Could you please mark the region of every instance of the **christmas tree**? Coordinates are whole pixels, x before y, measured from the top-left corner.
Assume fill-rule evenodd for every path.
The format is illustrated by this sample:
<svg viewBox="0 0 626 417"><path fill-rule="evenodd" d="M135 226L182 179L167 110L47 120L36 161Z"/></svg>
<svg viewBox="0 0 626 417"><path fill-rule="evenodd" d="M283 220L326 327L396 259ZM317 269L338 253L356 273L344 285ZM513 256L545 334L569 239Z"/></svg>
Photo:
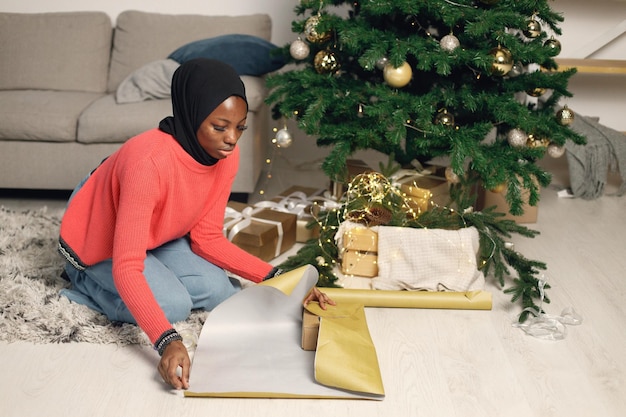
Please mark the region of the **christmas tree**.
<svg viewBox="0 0 626 417"><path fill-rule="evenodd" d="M285 53L296 68L267 78L271 92L267 102L272 104L275 118L294 118L304 132L317 138L317 145L331 149L321 167L330 179L341 181L345 174L346 160L357 150L372 149L387 155L399 166L422 166L434 158L445 157L449 162L449 179L454 184L451 194L459 213L474 204L476 186L489 190L505 190L510 213L522 214L525 192L530 206L539 203L540 187L550 184L550 175L535 163L545 155L560 156L567 139L582 144L585 139L568 128L574 113L558 104L562 98L571 96L566 84L576 70L559 71L555 58L560 53L559 24L564 18L550 8L547 0L364 0L358 1L302 0L295 10L298 17L291 26L299 38L285 48ZM489 246L497 246L488 259L501 277L506 274L505 262L517 270L518 277L512 292L527 306L534 306L531 298L538 294L536 274L542 263L527 260L504 246L506 237L512 233L535 234L531 231L510 221L497 221L497 214L487 210L473 219L491 236ZM505 237L496 243L492 237L499 234ZM298 261L307 260L302 253Z"/></svg>

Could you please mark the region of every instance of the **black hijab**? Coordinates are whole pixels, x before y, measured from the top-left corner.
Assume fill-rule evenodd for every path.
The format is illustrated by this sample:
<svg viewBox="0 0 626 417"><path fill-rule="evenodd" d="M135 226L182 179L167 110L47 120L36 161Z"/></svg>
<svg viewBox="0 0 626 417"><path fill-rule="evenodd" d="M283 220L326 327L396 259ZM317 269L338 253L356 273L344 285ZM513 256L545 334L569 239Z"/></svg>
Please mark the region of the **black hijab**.
<svg viewBox="0 0 626 417"><path fill-rule="evenodd" d="M236 71L230 66L220 61L207 59L195 59L183 63L175 72L172 79L171 92L173 115L165 118L159 123L159 129L172 135L191 156L198 162L204 165L213 165L219 161L210 156L200 145L197 139L196 132L204 120L211 113L225 100L231 96L239 96L247 102L244 85Z"/></svg>

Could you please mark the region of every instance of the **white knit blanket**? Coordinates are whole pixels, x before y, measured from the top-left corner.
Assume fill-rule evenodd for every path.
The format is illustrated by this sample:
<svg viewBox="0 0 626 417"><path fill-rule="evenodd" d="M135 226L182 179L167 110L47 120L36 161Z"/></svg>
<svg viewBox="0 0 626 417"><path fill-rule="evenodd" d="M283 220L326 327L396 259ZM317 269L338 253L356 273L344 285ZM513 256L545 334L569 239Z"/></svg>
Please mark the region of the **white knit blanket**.
<svg viewBox="0 0 626 417"><path fill-rule="evenodd" d="M372 279L372 288L383 290L410 290L455 291L463 292L483 289L485 279L483 273L477 269L477 255L479 247L478 229L472 227L455 230L379 226L378 231L378 277Z"/></svg>

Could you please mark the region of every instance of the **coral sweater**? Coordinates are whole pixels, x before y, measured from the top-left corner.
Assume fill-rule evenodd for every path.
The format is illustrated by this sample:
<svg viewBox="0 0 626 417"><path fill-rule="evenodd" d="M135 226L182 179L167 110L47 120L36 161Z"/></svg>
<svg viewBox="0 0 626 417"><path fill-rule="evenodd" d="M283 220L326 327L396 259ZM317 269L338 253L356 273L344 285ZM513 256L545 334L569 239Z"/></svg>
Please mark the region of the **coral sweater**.
<svg viewBox="0 0 626 417"><path fill-rule="evenodd" d="M188 155L172 136L154 128L131 139L99 166L69 204L60 227L60 250L76 267L87 267L112 257L114 282L121 297L138 323L153 343L167 330L172 328L154 297L143 275L146 251L189 234L193 251L215 265L256 282L261 281L271 270L272 266L242 250L226 239L222 231L225 209L239 163L239 148L229 157L212 166L203 166Z"/></svg>

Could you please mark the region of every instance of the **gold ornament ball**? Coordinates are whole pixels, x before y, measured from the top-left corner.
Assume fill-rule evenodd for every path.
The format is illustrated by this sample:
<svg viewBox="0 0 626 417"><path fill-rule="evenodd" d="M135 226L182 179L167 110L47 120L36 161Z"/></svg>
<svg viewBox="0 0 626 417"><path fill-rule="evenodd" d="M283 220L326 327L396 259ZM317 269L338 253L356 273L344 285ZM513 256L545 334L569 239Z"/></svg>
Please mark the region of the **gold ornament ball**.
<svg viewBox="0 0 626 417"><path fill-rule="evenodd" d="M449 113L448 113L446 109L444 109L439 111L439 112L435 118L435 122L436 124L440 124L446 126L453 127L455 124L455 120L453 115Z"/></svg>
<svg viewBox="0 0 626 417"><path fill-rule="evenodd" d="M502 76L508 73L512 69L514 64L511 52L507 48L499 47L494 48L489 52L494 58L491 68L491 73L494 75L498 75Z"/></svg>
<svg viewBox="0 0 626 417"><path fill-rule="evenodd" d="M575 117L574 112L567 107L568 106L564 106L563 108L558 111L556 115L557 121L560 125L565 126L569 125L573 122Z"/></svg>
<svg viewBox="0 0 626 417"><path fill-rule="evenodd" d="M329 74L335 72L339 69L339 62L338 62L335 54L331 51L325 50L321 50L315 55L314 60L314 67L316 71L320 74Z"/></svg>
<svg viewBox="0 0 626 417"><path fill-rule="evenodd" d="M302 60L308 57L310 53L310 49L307 43L299 38L291 44L289 50L292 57L297 60Z"/></svg>
<svg viewBox="0 0 626 417"><path fill-rule="evenodd" d="M561 44L559 41L552 37L544 42L544 46L545 46L550 49L553 53L553 55L558 55L561 51Z"/></svg>
<svg viewBox="0 0 626 417"><path fill-rule="evenodd" d="M536 138L533 134L529 134L528 136L527 145L529 148L547 148L547 147L550 143L548 139L542 138Z"/></svg>
<svg viewBox="0 0 626 417"><path fill-rule="evenodd" d="M407 85L411 81L412 75L412 70L410 65L405 61L400 67L396 68L391 64L386 64L383 70L383 77L386 83L390 86L396 88L401 88Z"/></svg>
<svg viewBox="0 0 626 417"><path fill-rule="evenodd" d="M532 97L536 97L535 98L542 96L544 93L545 95L546 90L545 88L537 87L538 88L531 89L526 91L526 93Z"/></svg>
<svg viewBox="0 0 626 417"><path fill-rule="evenodd" d="M506 183L501 183L489 189L489 191L493 192L494 193L503 193L506 189L507 188Z"/></svg>
<svg viewBox="0 0 626 417"><path fill-rule="evenodd" d="M526 27L523 31L524 35L528 38L536 38L540 36L541 34L542 29L541 25L538 21L534 19L531 19L526 22Z"/></svg>
<svg viewBox="0 0 626 417"><path fill-rule="evenodd" d="M313 16L306 20L304 32L306 39L313 43L322 43L330 40L331 36L331 32L318 32L317 28L321 20L321 16Z"/></svg>

